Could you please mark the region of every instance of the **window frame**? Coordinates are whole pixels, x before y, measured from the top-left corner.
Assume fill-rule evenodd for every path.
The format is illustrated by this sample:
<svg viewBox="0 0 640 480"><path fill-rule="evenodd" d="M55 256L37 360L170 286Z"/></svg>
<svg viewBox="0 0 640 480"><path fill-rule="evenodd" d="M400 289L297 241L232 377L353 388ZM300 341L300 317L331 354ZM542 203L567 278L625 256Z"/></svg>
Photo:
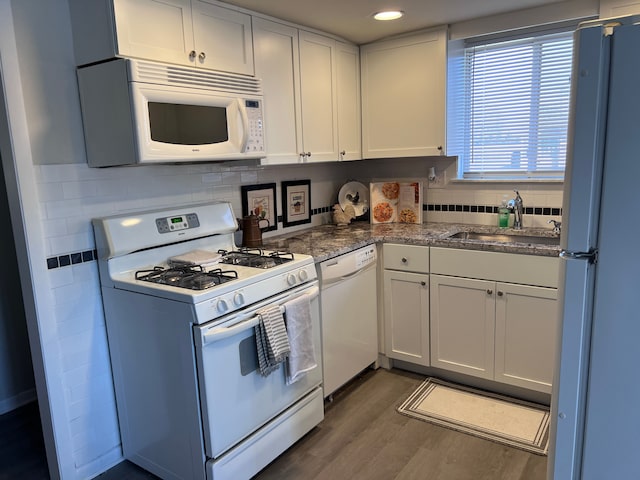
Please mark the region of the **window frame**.
<svg viewBox="0 0 640 480"><path fill-rule="evenodd" d="M579 22L567 22L557 25L534 28L503 34L487 35L470 39L453 40L449 42L447 71L448 75L447 88L447 152L451 155L458 155L457 180L507 181L563 181L566 165L563 159L561 169L531 170L520 169L516 170L501 169L472 171L466 168L468 164L464 155L469 153L470 148L471 124L469 116L470 108L470 94L471 82L465 79L466 49L487 45L503 44L511 41L516 45L523 42L540 43L542 37L546 37L542 42L563 36L572 42L573 34ZM568 141L568 128L570 117L571 80L569 77L567 97L567 126L564 146L566 159L566 148ZM571 59L569 69L571 74L573 63L573 43L570 52ZM538 134L538 128L528 132L529 136ZM533 144L529 143L528 148Z"/></svg>

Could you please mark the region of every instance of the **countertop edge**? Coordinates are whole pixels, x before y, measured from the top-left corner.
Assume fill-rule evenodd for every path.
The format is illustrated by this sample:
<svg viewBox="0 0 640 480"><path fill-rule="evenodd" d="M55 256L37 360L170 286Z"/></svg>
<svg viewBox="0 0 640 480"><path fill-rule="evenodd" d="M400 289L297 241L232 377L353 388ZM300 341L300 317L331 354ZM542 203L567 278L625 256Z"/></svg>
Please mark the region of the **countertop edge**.
<svg viewBox="0 0 640 480"><path fill-rule="evenodd" d="M558 257L561 247L541 244L517 243L507 243L479 240L456 239L448 237L460 232L470 231L486 233L500 233L514 235L532 235L548 237L558 237L549 229L525 228L518 230L481 225L442 223L404 224L371 224L363 222L356 222L347 226L338 226L329 224L317 226L287 234L272 236L264 239L265 248L284 250L313 256L316 264L374 243L389 243L486 251L552 257Z"/></svg>

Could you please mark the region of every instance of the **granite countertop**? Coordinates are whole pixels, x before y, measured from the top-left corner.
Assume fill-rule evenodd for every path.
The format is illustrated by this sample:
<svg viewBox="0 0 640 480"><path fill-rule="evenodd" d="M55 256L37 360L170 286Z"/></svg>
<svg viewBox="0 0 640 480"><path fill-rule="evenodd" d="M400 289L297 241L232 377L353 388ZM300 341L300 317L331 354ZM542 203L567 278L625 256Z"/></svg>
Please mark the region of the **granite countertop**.
<svg viewBox="0 0 640 480"><path fill-rule="evenodd" d="M313 256L317 263L367 245L380 242L479 250L543 256L559 256L560 246L514 242L509 243L481 240L451 239L446 237L460 232L469 231L485 233L497 233L515 235L531 235L549 237L558 237L552 230L544 229L525 228L518 230L482 225L443 223L404 224L399 223L389 224L376 224L372 225L367 222L356 221L346 226L338 226L330 224L313 227L288 234L264 238L264 248L284 250Z"/></svg>

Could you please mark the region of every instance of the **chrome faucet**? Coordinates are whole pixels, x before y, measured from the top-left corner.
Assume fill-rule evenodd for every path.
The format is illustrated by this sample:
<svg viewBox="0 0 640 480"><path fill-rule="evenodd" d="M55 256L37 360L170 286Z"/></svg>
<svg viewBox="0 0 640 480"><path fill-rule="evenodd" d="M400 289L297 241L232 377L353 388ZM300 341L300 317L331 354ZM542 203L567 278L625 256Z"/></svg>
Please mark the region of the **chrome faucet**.
<svg viewBox="0 0 640 480"><path fill-rule="evenodd" d="M508 208L514 212L514 219L513 228L518 230L522 228L522 220L524 209L523 204L523 200L518 191L519 190L514 189L515 194L516 192L516 197L508 202Z"/></svg>

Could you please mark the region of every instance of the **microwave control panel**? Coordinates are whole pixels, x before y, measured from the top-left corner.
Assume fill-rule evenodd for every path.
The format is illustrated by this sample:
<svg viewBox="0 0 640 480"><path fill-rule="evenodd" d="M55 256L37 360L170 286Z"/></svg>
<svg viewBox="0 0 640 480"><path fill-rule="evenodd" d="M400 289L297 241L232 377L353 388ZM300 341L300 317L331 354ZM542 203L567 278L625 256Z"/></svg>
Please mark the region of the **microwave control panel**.
<svg viewBox="0 0 640 480"><path fill-rule="evenodd" d="M264 152L263 114L260 100L245 100L245 106L247 114L249 133L247 143L244 152Z"/></svg>

